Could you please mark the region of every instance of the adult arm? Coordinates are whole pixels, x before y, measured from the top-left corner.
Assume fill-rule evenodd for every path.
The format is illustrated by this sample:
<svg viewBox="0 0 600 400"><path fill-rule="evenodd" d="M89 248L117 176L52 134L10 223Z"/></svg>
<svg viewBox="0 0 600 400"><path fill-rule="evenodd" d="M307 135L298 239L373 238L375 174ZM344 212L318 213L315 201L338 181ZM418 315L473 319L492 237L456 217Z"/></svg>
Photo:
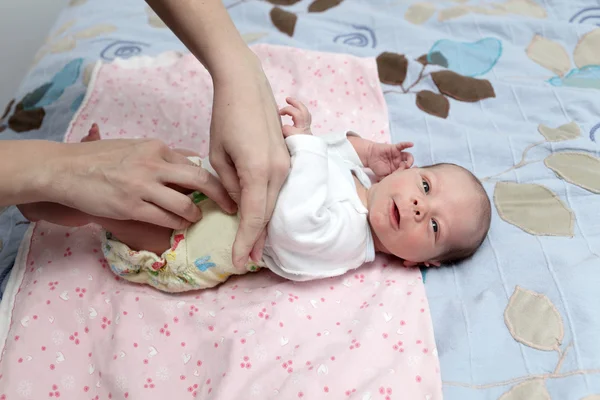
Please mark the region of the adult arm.
<svg viewBox="0 0 600 400"><path fill-rule="evenodd" d="M266 235L265 227L271 217L279 192L289 170L289 156L283 140L277 106L269 83L257 58L246 45L229 16L221 0L146 0L149 5L208 70L213 80L214 95L211 125L210 160L229 194L240 206L241 221L233 248L233 264L240 268L245 265L250 254L256 260L261 257Z"/></svg>
<svg viewBox="0 0 600 400"><path fill-rule="evenodd" d="M200 219L200 213L189 197L172 187L178 187L202 191L218 203L225 211L234 212L236 207L219 181L206 171L197 167L183 155L167 147L164 143L154 140L134 140L120 139L71 144L37 140L0 141L0 206L44 202L57 203L94 216L123 220L132 219L179 230Z"/></svg>

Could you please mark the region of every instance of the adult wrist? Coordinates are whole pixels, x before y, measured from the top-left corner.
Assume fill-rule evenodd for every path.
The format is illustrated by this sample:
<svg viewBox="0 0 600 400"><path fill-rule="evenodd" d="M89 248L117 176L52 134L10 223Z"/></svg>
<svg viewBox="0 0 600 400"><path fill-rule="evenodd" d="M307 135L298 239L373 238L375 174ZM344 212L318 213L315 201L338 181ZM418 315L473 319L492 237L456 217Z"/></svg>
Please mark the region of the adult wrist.
<svg viewBox="0 0 600 400"><path fill-rule="evenodd" d="M71 153L72 145L63 143L48 142L47 149L49 156L32 171L34 175L30 178L32 183L30 196L33 197L35 202L43 201L64 204L64 196L69 190L66 186L72 161Z"/></svg>
<svg viewBox="0 0 600 400"><path fill-rule="evenodd" d="M256 79L266 79L261 63L258 57L244 44L241 46L232 46L227 50L223 50L235 56L229 57L219 57L211 62L207 62L206 66L212 78L215 87L220 86L236 84L236 82L245 82L245 84L253 84L257 83Z"/></svg>

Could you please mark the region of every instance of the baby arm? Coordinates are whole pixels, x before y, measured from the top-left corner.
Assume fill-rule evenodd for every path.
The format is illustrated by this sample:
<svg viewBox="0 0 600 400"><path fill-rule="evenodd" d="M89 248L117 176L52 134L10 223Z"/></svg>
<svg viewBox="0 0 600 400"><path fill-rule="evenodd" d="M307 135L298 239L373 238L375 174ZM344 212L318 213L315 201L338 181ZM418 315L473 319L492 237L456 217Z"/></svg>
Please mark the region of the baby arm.
<svg viewBox="0 0 600 400"><path fill-rule="evenodd" d="M291 117L294 125L283 125L282 131L285 138L295 135L301 134L312 135L310 127L311 123L311 114L303 103L293 98L287 97L286 101L289 105L280 110L279 114L283 116L287 115Z"/></svg>
<svg viewBox="0 0 600 400"><path fill-rule="evenodd" d="M293 99L287 98L289 106L284 108L279 113L293 117L294 126L284 125L283 131L291 157L292 167L280 194L277 206L269 227L271 251L276 255L278 267L271 268L278 274L292 280L306 280L337 275L361 265L365 260L365 250L368 239L368 224L364 214L358 212L351 202L339 200L345 190L349 194L355 192L353 185L337 179L344 172L339 170L339 160L331 154L339 151L334 147L340 142L352 153L349 143L344 139L313 136L310 130L310 114L303 104ZM352 154L352 162L360 163L356 155Z"/></svg>
<svg viewBox="0 0 600 400"><path fill-rule="evenodd" d="M413 154L403 151L413 146L413 143L405 142L394 144L379 143L356 136L350 135L346 137L353 147L364 167L371 169L378 178L382 178L399 169L403 169L410 168L413 163ZM290 136L299 134L312 135L310 127L311 121L311 114L303 103L292 98L287 98L286 101L290 105L280 110L280 114L292 117L293 125L287 125L283 126L283 133L286 138Z"/></svg>
<svg viewBox="0 0 600 400"><path fill-rule="evenodd" d="M390 174L398 169L406 169L411 167L414 161L412 154L403 151L412 147L414 143L408 142L402 142L395 144L379 143L356 136L347 136L348 140L352 145L364 166L371 169L378 178L382 178Z"/></svg>

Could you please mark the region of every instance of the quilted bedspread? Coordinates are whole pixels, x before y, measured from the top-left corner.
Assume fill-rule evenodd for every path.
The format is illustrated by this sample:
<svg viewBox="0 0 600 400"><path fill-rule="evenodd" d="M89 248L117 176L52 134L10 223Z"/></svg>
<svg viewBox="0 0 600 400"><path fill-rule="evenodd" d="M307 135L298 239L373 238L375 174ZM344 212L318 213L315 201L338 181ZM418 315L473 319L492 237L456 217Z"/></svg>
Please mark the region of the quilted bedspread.
<svg viewBox="0 0 600 400"><path fill-rule="evenodd" d="M247 43L282 45L304 49L374 58L388 110L392 141L414 141L414 155L417 166L450 161L467 167L481 179L492 201L492 226L486 242L471 260L423 272L440 366L444 399L533 399L580 400L600 397L600 296L596 293L600 283L600 138L600 3L596 0L423 0L315 0L285 1L233 0L224 2ZM70 6L62 13L15 98L0 122L0 139L43 138L62 141L72 118L82 103L94 63L141 55L155 56L169 50L186 50L143 2L72 0ZM7 278L28 224L15 208L9 208L0 215L0 267ZM349 398L394 398L401 393L388 394L384 386L378 391L348 393ZM5 293L5 331L21 321L11 321L6 305L12 294Z"/></svg>

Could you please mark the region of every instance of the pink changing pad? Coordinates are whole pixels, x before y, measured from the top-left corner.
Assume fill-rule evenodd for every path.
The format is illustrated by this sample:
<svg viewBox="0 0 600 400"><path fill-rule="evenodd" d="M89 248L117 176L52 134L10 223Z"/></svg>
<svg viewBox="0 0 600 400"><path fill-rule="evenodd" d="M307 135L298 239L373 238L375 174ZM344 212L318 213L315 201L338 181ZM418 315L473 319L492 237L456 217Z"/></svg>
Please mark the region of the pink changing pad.
<svg viewBox="0 0 600 400"><path fill-rule="evenodd" d="M438 361L428 303L419 270L402 268L396 261L383 257L347 276L304 283L287 282L266 271L234 278L214 289L174 296L120 280L111 273L101 253L97 226L69 229L45 223L32 224L24 240L2 306L10 318L3 321L4 349L0 363L0 399L252 399L442 399ZM170 53L154 58L136 58L96 67L84 103L74 119L65 140L80 141L94 121L100 125L104 137L157 137L174 146L207 152L212 90L209 74L192 56ZM304 101L312 112L314 133L351 129L377 141L389 141L387 110L378 79L375 59L261 45L252 47L262 61L280 106L288 95Z"/></svg>

